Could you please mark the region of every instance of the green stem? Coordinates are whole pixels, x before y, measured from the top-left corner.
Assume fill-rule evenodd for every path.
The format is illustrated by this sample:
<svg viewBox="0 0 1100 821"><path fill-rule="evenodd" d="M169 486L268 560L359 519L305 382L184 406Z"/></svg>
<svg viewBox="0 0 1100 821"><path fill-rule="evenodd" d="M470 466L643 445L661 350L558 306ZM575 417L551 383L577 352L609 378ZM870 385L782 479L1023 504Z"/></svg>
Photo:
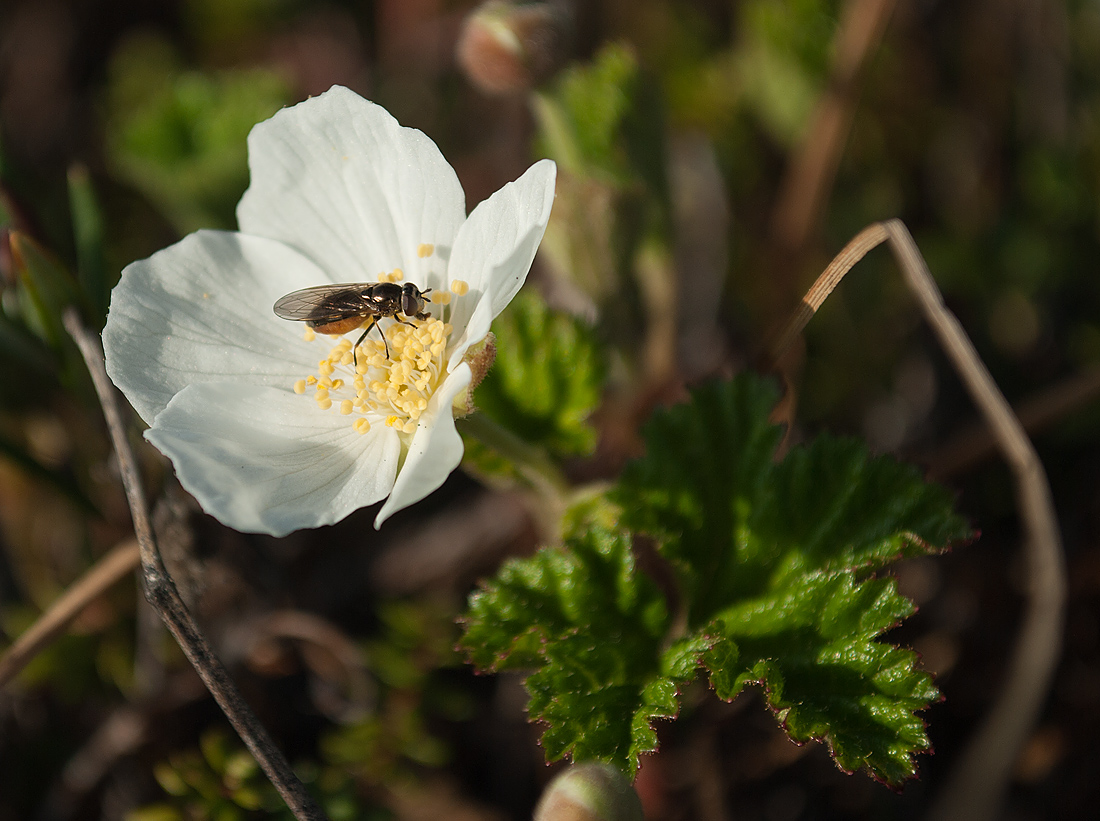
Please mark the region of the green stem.
<svg viewBox="0 0 1100 821"><path fill-rule="evenodd" d="M457 420L456 425L462 435L472 437L512 462L523 477L538 490L556 502L562 502L570 491L569 483L558 467L542 449L531 445L512 432L501 426L483 413L475 413Z"/></svg>

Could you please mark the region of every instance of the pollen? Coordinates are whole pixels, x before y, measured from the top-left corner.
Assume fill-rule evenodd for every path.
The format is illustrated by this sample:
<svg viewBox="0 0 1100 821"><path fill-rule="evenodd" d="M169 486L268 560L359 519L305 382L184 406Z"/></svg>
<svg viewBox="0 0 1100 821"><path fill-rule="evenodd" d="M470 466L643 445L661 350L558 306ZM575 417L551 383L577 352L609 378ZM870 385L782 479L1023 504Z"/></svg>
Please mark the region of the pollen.
<svg viewBox="0 0 1100 821"><path fill-rule="evenodd" d="M303 334L303 339L307 342L312 342L316 337L315 331L311 328L307 327Z"/></svg>
<svg viewBox="0 0 1100 821"><path fill-rule="evenodd" d="M450 303L452 296L451 292L439 290L441 291L433 291L430 296L431 301L436 304L446 305Z"/></svg>
<svg viewBox="0 0 1100 821"><path fill-rule="evenodd" d="M417 248L417 256L420 258L426 258L432 255L434 251L434 244L422 243Z"/></svg>
<svg viewBox="0 0 1100 821"><path fill-rule="evenodd" d="M319 410L331 410L349 418L353 429L360 434L367 433L374 424L383 424L398 432L404 439L415 433L435 391L446 377L446 348L453 327L430 315L425 321L413 317L399 323L384 318L380 328L388 342L389 356L386 355L386 344L380 339L365 339L353 353L353 344L349 339L338 337L326 347L327 357L318 360L316 372L292 384L299 395L315 385L314 400ZM404 277L399 268L380 276L380 280ZM445 305L454 294L444 291Z"/></svg>
<svg viewBox="0 0 1100 821"><path fill-rule="evenodd" d="M455 279L451 284L450 291L457 296L465 296L469 291L469 285L466 281Z"/></svg>

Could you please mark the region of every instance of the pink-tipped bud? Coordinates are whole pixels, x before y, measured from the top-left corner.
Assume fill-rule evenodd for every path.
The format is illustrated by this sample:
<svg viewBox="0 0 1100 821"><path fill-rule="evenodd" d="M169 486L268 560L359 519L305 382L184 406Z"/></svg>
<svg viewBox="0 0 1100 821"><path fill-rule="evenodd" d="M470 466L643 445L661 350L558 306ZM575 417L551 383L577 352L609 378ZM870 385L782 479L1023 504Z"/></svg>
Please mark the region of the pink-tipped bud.
<svg viewBox="0 0 1100 821"><path fill-rule="evenodd" d="M489 0L469 15L464 23L457 47L457 60L472 83L487 94L505 95L525 91L550 76L565 61L570 20L567 12L549 3L531 3L518 5L502 0Z"/></svg>

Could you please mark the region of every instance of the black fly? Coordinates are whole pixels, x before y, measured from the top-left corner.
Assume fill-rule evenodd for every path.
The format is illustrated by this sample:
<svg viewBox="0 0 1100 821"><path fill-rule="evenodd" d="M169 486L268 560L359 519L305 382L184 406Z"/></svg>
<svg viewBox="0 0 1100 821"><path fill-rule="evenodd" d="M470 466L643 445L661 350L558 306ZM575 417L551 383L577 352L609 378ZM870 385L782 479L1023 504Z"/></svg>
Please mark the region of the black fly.
<svg viewBox="0 0 1100 821"><path fill-rule="evenodd" d="M414 283L366 283L324 285L298 290L280 298L273 306L274 313L283 319L304 321L307 326L324 334L342 335L368 324L352 349L354 363L357 349L372 328L377 327L384 343L387 360L389 356L388 343L378 322L382 318L392 318L399 322L412 326L406 319L400 319L399 315L425 320L431 316L425 309L425 297L432 289L420 290Z"/></svg>

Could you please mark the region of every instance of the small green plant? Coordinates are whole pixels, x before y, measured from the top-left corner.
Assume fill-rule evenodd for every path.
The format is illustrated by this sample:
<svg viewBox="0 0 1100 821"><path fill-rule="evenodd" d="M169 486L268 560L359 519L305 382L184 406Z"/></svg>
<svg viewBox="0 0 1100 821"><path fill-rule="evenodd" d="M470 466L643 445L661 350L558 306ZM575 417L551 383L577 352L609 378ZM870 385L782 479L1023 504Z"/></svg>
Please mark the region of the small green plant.
<svg viewBox="0 0 1100 821"><path fill-rule="evenodd" d="M893 560L938 552L972 534L943 488L923 482L915 470L888 458L872 458L860 442L823 436L776 459L782 431L767 420L779 395L771 382L748 374L695 389L689 402L657 412L645 428L646 455L630 465L604 498L574 509L562 544L509 563L471 599L462 646L474 664L485 670L533 670L527 681L530 716L546 724L543 741L548 757L608 760L633 775L640 754L657 748L653 721L677 716L680 690L702 672L721 699L733 699L747 684L760 684L770 707L792 740L824 740L841 770L862 770L893 787L915 775L913 753L929 751L929 741L918 713L939 696L930 676L918 668L916 654L879 639L913 611L913 604L898 593L894 578L874 575ZM638 568L632 544L640 537L654 539L673 583L671 592Z"/></svg>

